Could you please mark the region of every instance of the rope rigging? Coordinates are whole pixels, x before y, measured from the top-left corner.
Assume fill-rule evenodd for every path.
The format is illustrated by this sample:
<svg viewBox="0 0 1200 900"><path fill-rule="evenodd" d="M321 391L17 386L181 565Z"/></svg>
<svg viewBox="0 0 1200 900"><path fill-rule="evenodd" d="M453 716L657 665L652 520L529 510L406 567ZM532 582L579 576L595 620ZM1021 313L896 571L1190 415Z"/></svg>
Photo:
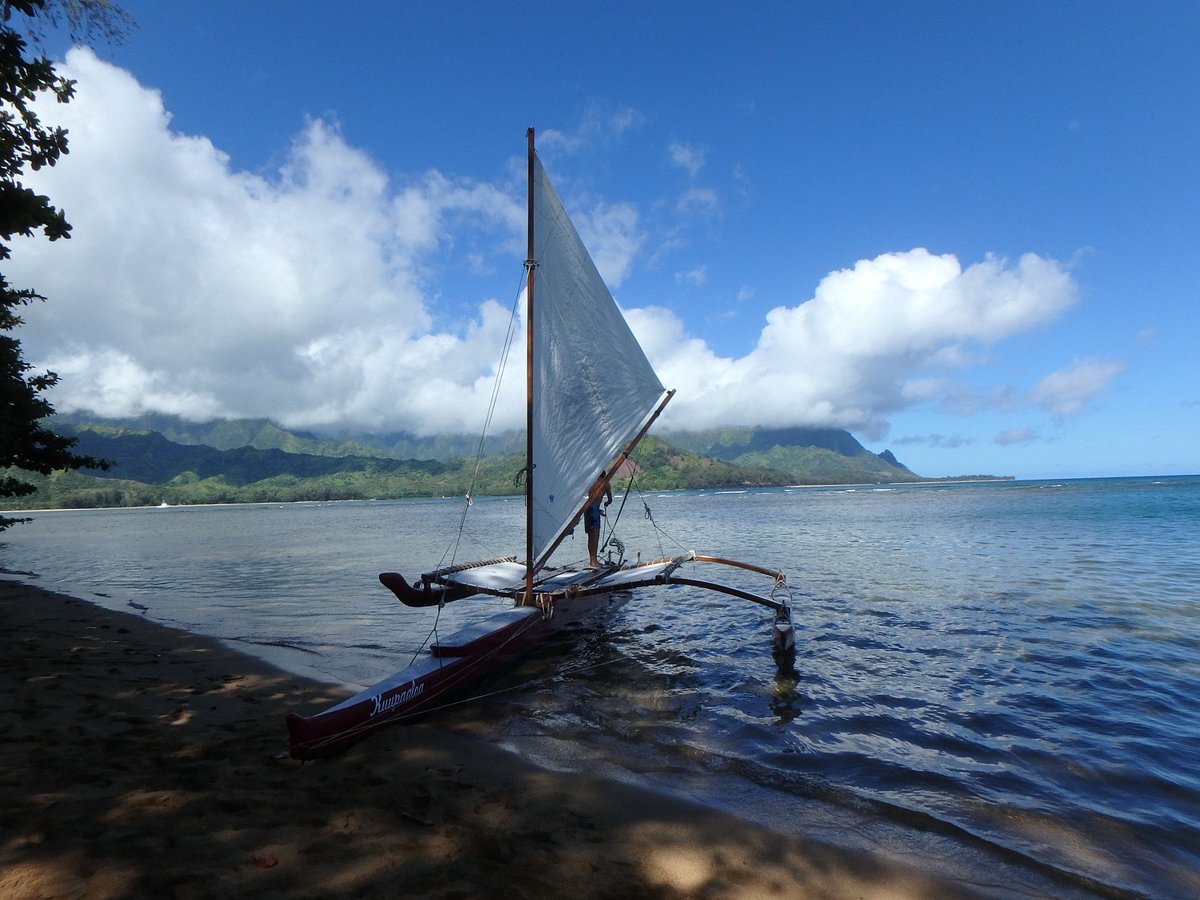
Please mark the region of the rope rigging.
<svg viewBox="0 0 1200 900"><path fill-rule="evenodd" d="M525 276L523 272L512 302L506 334L477 448L472 476L466 493L455 539L443 554L439 562L439 568L446 564L449 557L449 565L454 565L463 538L467 513L473 504L473 495L478 484L483 463L485 446L498 404L503 380L516 334L519 320L520 301L525 285Z"/></svg>
<svg viewBox="0 0 1200 900"><path fill-rule="evenodd" d="M465 496L454 541L446 548L436 568L455 565L464 535L468 511L473 505L473 497L478 484L483 463L486 443L498 404L504 376L517 331L519 319L520 301L526 282L526 276L523 272L514 295L510 311L510 316L481 433L477 447L472 475ZM434 621L427 635L413 654L412 661L416 660L432 640L436 642L441 613L445 603L439 601ZM527 467L518 473L518 478L528 471ZM524 268L528 269L532 263L527 262Z"/></svg>
<svg viewBox="0 0 1200 900"><path fill-rule="evenodd" d="M630 465L630 476L615 517L608 524L607 535L601 548L606 550L610 543L617 544L619 555L624 553L624 544L616 537L615 532L626 503L635 488L639 467L637 459L640 454L640 445L635 452L635 457L631 457L628 461ZM644 519L649 522L658 544L658 557L668 556L662 540L665 538L679 550L686 551L685 545L658 525L644 494L639 486L637 490L638 499L642 502Z"/></svg>

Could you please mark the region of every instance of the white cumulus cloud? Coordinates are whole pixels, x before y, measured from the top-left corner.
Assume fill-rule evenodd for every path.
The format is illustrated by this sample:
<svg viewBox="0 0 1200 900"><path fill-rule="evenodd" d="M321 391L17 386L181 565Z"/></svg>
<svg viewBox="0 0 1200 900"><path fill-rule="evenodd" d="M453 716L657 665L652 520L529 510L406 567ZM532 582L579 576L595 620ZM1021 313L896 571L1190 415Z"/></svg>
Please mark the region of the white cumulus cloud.
<svg viewBox="0 0 1200 900"><path fill-rule="evenodd" d="M20 241L10 269L16 283L33 283L53 301L30 310L23 334L28 358L68 376L52 398L61 411L92 407L115 415L164 410L187 416L270 416L293 425L409 426L418 431L473 428L491 390L489 376L508 318L484 303L476 320L454 334L432 334L425 259L465 220L517 233L524 218L518 202L494 187L428 173L397 185L365 154L347 145L334 125L318 119L306 123L281 168L270 177L237 171L207 139L174 133L160 95L83 49L70 52L62 73L79 81L76 100L52 113L70 131L71 153L59 166L30 179L66 211L75 231L66 242Z"/></svg>
<svg viewBox="0 0 1200 900"><path fill-rule="evenodd" d="M21 335L30 361L64 376L51 398L62 412L85 409L116 416L157 410L194 418L264 416L290 426L368 428L426 433L476 431L482 420L509 324L509 307L484 296L467 297L468 320L445 322L439 265L497 272L523 251L524 205L520 191L432 171L412 176L386 172L371 156L347 144L333 121L305 122L282 165L267 174L240 171L206 138L175 132L161 95L84 49L69 53L62 74L78 80L77 99L45 114L70 130L71 154L57 167L34 174L29 184L52 197L76 228L70 241L19 240L6 273L12 283L37 287L51 301L28 309ZM887 431L889 416L912 406L949 401L957 387L951 372L985 363L989 346L1055 319L1076 301L1077 287L1063 264L1031 254L1012 261L990 257L964 267L956 257L916 249L879 255L824 277L807 300L770 310L753 350L738 358L720 356L665 307L627 309L627 318L666 385L680 389L662 424L682 429L722 424L818 425L852 429L871 438ZM648 241L636 204L593 201L574 211L577 227L612 287L629 278ZM1119 372L1114 363L1083 362L1038 384L1028 400L1061 417L1077 411ZM519 427L521 378L510 377L502 394L495 427ZM592 124L603 134L630 126L623 109ZM673 151L685 169L703 159L681 145ZM699 289L709 272L701 266L679 277Z"/></svg>
<svg viewBox="0 0 1200 900"><path fill-rule="evenodd" d="M1056 262L1028 254L1014 263L991 257L964 269L955 257L916 250L881 255L824 277L810 300L795 306L771 309L755 349L742 359L720 359L682 337L682 325L665 312L637 318L646 330L653 328L663 380L688 384L688 390L674 405L672 423L753 424L760 422L823 425L853 429L874 438L885 433L887 415L932 398L941 384L929 372L969 364L976 358L969 348L989 345L1053 319L1075 302L1078 292L1069 274Z"/></svg>

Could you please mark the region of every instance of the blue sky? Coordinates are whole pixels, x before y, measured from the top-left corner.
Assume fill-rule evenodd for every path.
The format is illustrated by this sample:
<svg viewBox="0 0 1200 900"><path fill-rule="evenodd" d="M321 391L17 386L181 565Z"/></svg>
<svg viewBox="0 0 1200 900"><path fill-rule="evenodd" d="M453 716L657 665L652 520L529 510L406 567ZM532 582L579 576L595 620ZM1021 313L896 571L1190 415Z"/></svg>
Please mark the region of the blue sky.
<svg viewBox="0 0 1200 900"><path fill-rule="evenodd" d="M64 207L76 231L70 243L21 242L9 280L36 286L50 302L29 312L22 334L29 359L64 375L53 399L60 409L272 417L295 427L441 431L476 429L522 269L524 128L534 125L545 166L665 384L679 389L665 426L732 424L840 426L927 476L987 473L1033 478L1200 472L1200 380L1196 370L1200 269L1200 5L1193 3L1025 2L702 3L371 3L333 14L328 3L126 2L139 26L123 44L67 53L65 43L47 45L78 84L76 101L43 113L70 128L71 156L29 181Z"/></svg>

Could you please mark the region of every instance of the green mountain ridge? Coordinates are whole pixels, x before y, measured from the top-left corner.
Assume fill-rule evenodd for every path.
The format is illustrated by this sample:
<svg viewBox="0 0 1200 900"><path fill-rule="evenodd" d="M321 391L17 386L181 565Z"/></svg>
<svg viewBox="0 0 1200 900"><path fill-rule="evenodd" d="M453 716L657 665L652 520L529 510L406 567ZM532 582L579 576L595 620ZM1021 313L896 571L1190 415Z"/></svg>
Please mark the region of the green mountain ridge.
<svg viewBox="0 0 1200 900"><path fill-rule="evenodd" d="M28 477L40 489L12 509L173 504L460 496L470 488L476 496L520 493L515 477L524 465L524 434L509 431L490 440L472 489L478 438L463 436L420 437L406 434L321 436L310 432L291 431L265 419L191 423L173 416L148 416L122 420L60 415L50 423L55 430L78 438L78 452L114 461L111 471L99 475L66 472ZM792 484L894 483L928 481L902 466L891 453L873 454L843 430L807 428L725 428L648 437L617 481L634 472L638 486L646 490L780 486Z"/></svg>
<svg viewBox="0 0 1200 900"><path fill-rule="evenodd" d="M662 435L663 439L683 449L732 462L745 454L767 452L778 447L813 447L829 450L847 457L871 455L849 432L839 429L803 427L776 429L753 426L731 426L727 427L683 432L667 432Z"/></svg>
<svg viewBox="0 0 1200 900"><path fill-rule="evenodd" d="M423 436L401 431L375 434L340 432L332 436L284 428L267 419L220 420L198 423L167 414L149 414L135 418L113 419L80 414L58 415L52 422L54 429L72 433L91 431L116 435L158 433L176 444L209 446L223 451L249 447L334 457L369 456L399 459L433 459L445 462L462 457L475 457L479 440L477 435L449 435ZM819 448L850 458L865 457L885 460L883 471L893 468L909 471L889 453L876 455L865 449L850 433L842 429L802 427L776 429L753 426L733 426L721 428L655 433L659 438L682 450L736 464L741 456L769 453L777 448ZM524 451L524 432L513 430L488 436L484 455L501 455Z"/></svg>
<svg viewBox="0 0 1200 900"><path fill-rule="evenodd" d="M432 459L444 462L463 457L474 457L478 449L479 435L452 435L420 436L405 432L370 434L343 432L331 435L321 435L305 430L289 430L267 419L216 420L200 423L165 414L149 414L133 418L105 418L80 414L57 415L51 423L54 430L95 431L114 435L159 433L172 442L185 445L206 445L223 451L246 447L334 457L361 456L400 459ZM524 451L524 433L512 431L489 437L486 448L487 455L501 455Z"/></svg>
<svg viewBox="0 0 1200 900"><path fill-rule="evenodd" d="M790 472L797 477L798 483L815 484L891 482L924 480L900 463L889 450L877 455L868 451L849 432L837 429L802 427L775 429L759 427L728 427L681 433L666 433L663 438L680 447L741 466L761 467Z"/></svg>

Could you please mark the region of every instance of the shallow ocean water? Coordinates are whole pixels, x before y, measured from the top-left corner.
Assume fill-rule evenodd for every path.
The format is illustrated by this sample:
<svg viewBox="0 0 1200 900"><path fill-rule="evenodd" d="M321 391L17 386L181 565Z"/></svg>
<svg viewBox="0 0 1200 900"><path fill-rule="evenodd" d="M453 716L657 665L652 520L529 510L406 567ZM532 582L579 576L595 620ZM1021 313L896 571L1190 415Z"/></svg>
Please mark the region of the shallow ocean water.
<svg viewBox="0 0 1200 900"><path fill-rule="evenodd" d="M485 718L493 738L554 768L599 770L688 795L778 828L889 853L1006 896L1200 896L1200 677L1200 477L651 494L629 498L617 524L629 559L690 549L784 568L794 591L799 650L793 667L778 671L769 653L769 610L683 586L649 591L615 607L599 627L565 636L482 689L483 697L443 714L449 725ZM412 501L48 512L0 537L0 566L43 586L213 636L304 675L356 686L403 666L437 628L454 629L465 610L409 610L375 581L379 570L416 575L445 561L458 531L459 501ZM520 552L521 500L477 499L454 559ZM759 576L736 572L733 581L753 590L770 588ZM559 558L583 557L583 534L567 541ZM697 577L725 576L706 566Z"/></svg>

